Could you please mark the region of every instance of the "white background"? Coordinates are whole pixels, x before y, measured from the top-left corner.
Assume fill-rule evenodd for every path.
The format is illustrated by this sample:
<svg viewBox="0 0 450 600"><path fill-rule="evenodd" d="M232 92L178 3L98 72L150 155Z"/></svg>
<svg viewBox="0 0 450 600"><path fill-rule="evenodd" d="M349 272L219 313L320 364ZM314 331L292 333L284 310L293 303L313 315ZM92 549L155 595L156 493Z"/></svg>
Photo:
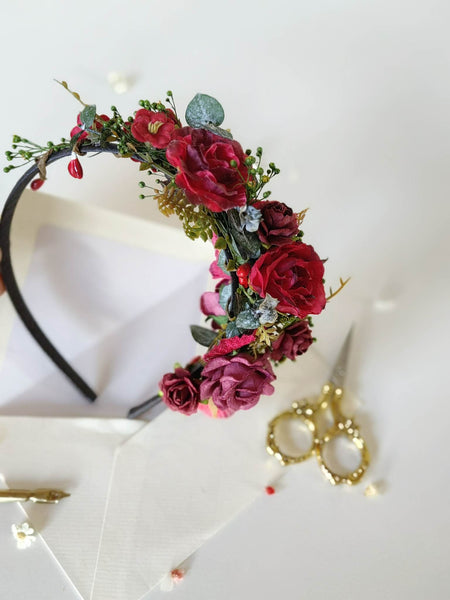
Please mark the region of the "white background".
<svg viewBox="0 0 450 600"><path fill-rule="evenodd" d="M244 147L263 146L268 162L273 159L282 171L273 187L273 197L298 209L311 207L304 226L306 241L313 243L322 257L327 257L327 283L334 286L339 276L352 275L351 285L315 320L319 351L331 361L351 321L358 325L351 382L369 418L374 462L371 478L387 481L386 493L371 504L360 491L328 489L309 465L289 472L283 489L276 496L262 500L198 553L188 579L175 593L178 598L282 597L334 598L448 598L449 585L447 569L449 549L447 420L450 416L445 382L448 353L450 126L450 43L448 35L450 8L447 2L325 1L169 2L30 2L3 3L0 24L2 75L0 146L7 150L14 132L43 143L69 134L78 110L77 102L52 80L64 79L89 102L95 102L102 113L113 103L127 115L136 110L139 98L163 99L167 89L173 89L181 115L188 101L199 91L218 97L226 111L226 124ZM45 191L150 219L156 214L150 200L139 201L138 174L130 163L105 157L83 160L86 177L80 182L69 177L63 165L53 168ZM110 71L121 71L134 82L128 93L117 97L106 80ZM17 176L14 172L0 177L0 194L4 199ZM354 507L357 502L368 502L360 511Z"/></svg>

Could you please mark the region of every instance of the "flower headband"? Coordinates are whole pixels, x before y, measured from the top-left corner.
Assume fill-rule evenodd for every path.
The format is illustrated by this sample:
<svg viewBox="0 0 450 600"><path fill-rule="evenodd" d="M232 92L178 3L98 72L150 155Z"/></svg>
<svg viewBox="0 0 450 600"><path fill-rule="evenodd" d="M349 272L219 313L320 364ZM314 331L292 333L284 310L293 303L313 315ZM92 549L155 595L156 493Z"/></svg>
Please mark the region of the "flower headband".
<svg viewBox="0 0 450 600"><path fill-rule="evenodd" d="M161 377L159 394L129 412L135 417L161 399L173 410L189 415L201 410L212 416L228 417L238 410L251 409L262 396L273 394L275 377L272 366L288 359L292 360L307 351L313 341L311 316L321 312L330 298L337 294L347 282L340 280L340 287L326 297L324 286L324 263L311 245L303 241L304 234L300 228L306 212L295 213L285 203L270 200L266 185L280 172L274 163L262 167L262 148L244 151L228 130L221 129L224 118L223 108L217 100L205 94L197 94L185 110L186 127L179 119L172 93L167 91L166 103L141 100L139 110L125 121L114 105L111 116L97 114L96 106L83 103L79 95L61 83L83 106L69 139L62 138L59 144L49 142L45 148L15 134L11 151L6 152L7 161L22 159L31 166L16 184L6 202L0 222L1 278L20 317L37 342L53 361L90 401L94 401L97 395L63 358L42 331L23 300L12 269L10 251L10 231L14 212L23 191L28 185L34 190L40 189L46 178L46 167L54 161L71 156L68 165L69 175L80 180L83 176L81 158L88 153L108 152L140 163L139 169L157 177L154 183L139 182L140 187L150 192L140 194L140 198L154 197L163 215L178 215L187 236L192 239L212 240L216 256L209 270L216 281L215 291L202 294L200 306L205 317L205 326L191 326L191 333L196 341L207 349L203 356L196 356L187 366L175 365L174 371ZM3 169L7 172L17 167L12 164Z"/></svg>

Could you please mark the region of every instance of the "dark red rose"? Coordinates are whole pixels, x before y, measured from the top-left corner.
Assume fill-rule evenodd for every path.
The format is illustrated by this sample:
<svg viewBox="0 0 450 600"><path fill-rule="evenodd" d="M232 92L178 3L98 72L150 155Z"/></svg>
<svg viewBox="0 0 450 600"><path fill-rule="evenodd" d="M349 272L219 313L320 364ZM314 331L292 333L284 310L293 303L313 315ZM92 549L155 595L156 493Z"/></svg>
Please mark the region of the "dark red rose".
<svg viewBox="0 0 450 600"><path fill-rule="evenodd" d="M79 113L77 119L77 126L71 129L70 136L73 137L80 132L81 134L79 138L81 140L85 139L88 135L88 131L85 131L82 127L82 123L81 118ZM105 122L109 121L111 119L106 115L103 114L96 117L92 126L92 129L99 131L103 128Z"/></svg>
<svg viewBox="0 0 450 600"><path fill-rule="evenodd" d="M200 398L199 395L199 385L198 381L192 378L190 372L186 369L179 367L174 372L165 374L159 384L160 389L163 395L162 398L164 402L170 409L188 415L194 414L197 410Z"/></svg>
<svg viewBox="0 0 450 600"><path fill-rule="evenodd" d="M203 370L202 375L203 380L200 386L200 395L202 400L212 399L212 401L217 408L224 411L229 415L238 410L246 410L256 405L262 394L270 395L275 391L271 383L275 378L272 368L266 357L254 358L250 355L242 353L232 357L224 356L215 357L209 360Z"/></svg>
<svg viewBox="0 0 450 600"><path fill-rule="evenodd" d="M131 132L134 138L140 142L147 142L156 148L166 148L172 138L177 122L176 117L172 111L164 112L156 112L145 109L141 109L136 112L131 128Z"/></svg>
<svg viewBox="0 0 450 600"><path fill-rule="evenodd" d="M262 243L271 246L280 246L286 244L291 243L292 239L298 232L298 224L296 216L290 207L283 203L276 201L258 201L252 205L262 212L262 219L257 233Z"/></svg>
<svg viewBox="0 0 450 600"><path fill-rule="evenodd" d="M311 331L307 322L302 320L291 325L282 331L280 335L273 343L270 358L275 361L279 361L284 357L293 360L298 356L306 352L313 341Z"/></svg>
<svg viewBox="0 0 450 600"><path fill-rule="evenodd" d="M245 164L246 156L238 142L214 134L206 130L183 127L175 132L166 152L167 161L180 170L175 180L177 185L184 190L190 202L194 204L202 204L215 213L246 205L246 190L245 183L248 177L248 170ZM237 166L229 165L233 160Z"/></svg>
<svg viewBox="0 0 450 600"><path fill-rule="evenodd" d="M294 242L279 247L275 247L262 254L253 265L249 279L251 287L263 298L268 294L279 301L276 310L303 318L310 314L319 314L324 308L326 303L324 286L322 281L324 272L323 263L312 246L299 242Z"/></svg>

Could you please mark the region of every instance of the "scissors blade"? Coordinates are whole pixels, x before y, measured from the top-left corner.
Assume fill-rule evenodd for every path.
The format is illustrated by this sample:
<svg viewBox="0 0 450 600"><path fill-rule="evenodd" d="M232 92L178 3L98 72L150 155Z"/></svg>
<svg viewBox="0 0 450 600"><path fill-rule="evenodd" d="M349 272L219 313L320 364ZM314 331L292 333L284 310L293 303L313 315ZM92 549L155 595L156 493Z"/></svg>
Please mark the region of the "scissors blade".
<svg viewBox="0 0 450 600"><path fill-rule="evenodd" d="M353 333L353 325L349 331L340 350L339 354L334 366L330 375L329 380L335 387L342 389L347 371L348 359L349 359L351 344Z"/></svg>

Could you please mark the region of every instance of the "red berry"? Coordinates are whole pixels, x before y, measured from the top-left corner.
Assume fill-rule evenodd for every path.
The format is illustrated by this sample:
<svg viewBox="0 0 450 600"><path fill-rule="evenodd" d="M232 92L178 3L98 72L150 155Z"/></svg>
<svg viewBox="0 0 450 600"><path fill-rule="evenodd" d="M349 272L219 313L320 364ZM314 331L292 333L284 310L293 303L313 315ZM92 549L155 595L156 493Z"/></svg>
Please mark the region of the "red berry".
<svg viewBox="0 0 450 600"><path fill-rule="evenodd" d="M80 179L83 177L83 170L80 162L78 158L74 158L76 159L71 160L68 165L68 170L71 176L75 178Z"/></svg>
<svg viewBox="0 0 450 600"><path fill-rule="evenodd" d="M265 490L268 495L272 495L275 494L275 488L271 486L267 486L265 489Z"/></svg>
<svg viewBox="0 0 450 600"><path fill-rule="evenodd" d="M238 277L245 277L249 275L251 268L249 262L238 267L236 271Z"/></svg>
<svg viewBox="0 0 450 600"><path fill-rule="evenodd" d="M242 265L237 268L236 272L240 285L244 287L244 288L248 288L248 276L251 270L251 267L249 263L247 263Z"/></svg>
<svg viewBox="0 0 450 600"><path fill-rule="evenodd" d="M30 186L32 190L37 191L44 183L44 179L38 178L31 182Z"/></svg>

